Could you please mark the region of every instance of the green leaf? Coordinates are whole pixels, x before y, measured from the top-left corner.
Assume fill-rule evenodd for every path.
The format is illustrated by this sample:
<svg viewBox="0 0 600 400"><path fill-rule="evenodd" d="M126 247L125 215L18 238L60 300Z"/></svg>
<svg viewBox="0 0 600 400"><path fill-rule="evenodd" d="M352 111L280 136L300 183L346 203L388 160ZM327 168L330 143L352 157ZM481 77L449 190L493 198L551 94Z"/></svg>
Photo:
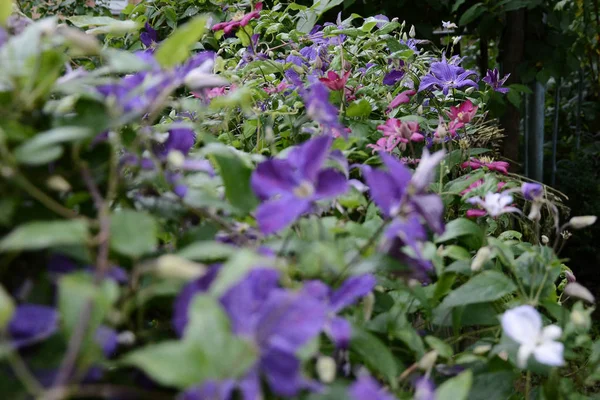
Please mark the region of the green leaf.
<svg viewBox="0 0 600 400"><path fill-rule="evenodd" d="M318 17L317 13L312 10L308 9L309 10L303 10L298 13L298 21L296 27L297 30L303 33L308 33L312 30L315 25L317 21Z"/></svg>
<svg viewBox="0 0 600 400"><path fill-rule="evenodd" d="M230 203L239 210L241 214L246 214L253 210L259 202L251 189L250 180L252 170L236 153L229 148L223 147L220 152L211 153L216 163L225 187L225 194Z"/></svg>
<svg viewBox="0 0 600 400"><path fill-rule="evenodd" d="M43 165L55 160L62 155L62 150L61 143L80 141L91 137L93 132L89 128L70 126L66 126L39 133L35 137L24 143L15 149L14 154L17 161L23 164L32 165Z"/></svg>
<svg viewBox="0 0 600 400"><path fill-rule="evenodd" d="M380 29L379 29L377 33L381 35L389 34L390 33L401 26L400 22L394 21L390 21L392 22L387 23Z"/></svg>
<svg viewBox="0 0 600 400"><path fill-rule="evenodd" d="M5 290L1 285L0 287L0 330L3 330L8 323L11 319L15 308L14 303L11 297Z"/></svg>
<svg viewBox="0 0 600 400"><path fill-rule="evenodd" d="M151 215L141 212L126 209L113 213L110 218L110 245L111 249L123 255L133 258L138 258L155 250L158 242L157 235L158 228L155 220Z"/></svg>
<svg viewBox="0 0 600 400"><path fill-rule="evenodd" d="M75 16L67 18L67 20L77 27L81 28L88 27L95 27L85 32L88 34L107 34L120 35L138 31L141 28L142 24L132 20L121 20L104 16L95 16L83 15L81 16Z"/></svg>
<svg viewBox="0 0 600 400"><path fill-rule="evenodd" d="M364 330L353 326L350 347L352 351L359 355L364 363L371 369L384 375L393 389L397 387L397 378L399 371L398 363L390 351L388 346L383 343L380 339Z"/></svg>
<svg viewBox="0 0 600 400"><path fill-rule="evenodd" d="M471 370L467 370L459 375L446 381L436 389L435 400L466 400L469 394L473 381L473 375Z"/></svg>
<svg viewBox="0 0 600 400"><path fill-rule="evenodd" d="M369 102L365 99L361 99L352 102L348 107L346 111L346 117L360 117L362 118L367 117L371 114L372 108Z"/></svg>
<svg viewBox="0 0 600 400"><path fill-rule="evenodd" d="M189 245L182 249L177 254L181 257L195 261L214 261L227 258L236 252L236 247L216 241L201 241Z"/></svg>
<svg viewBox="0 0 600 400"><path fill-rule="evenodd" d="M452 8L451 12L454 13L456 12L461 5L465 3L465 0L456 0Z"/></svg>
<svg viewBox="0 0 600 400"><path fill-rule="evenodd" d="M465 26L476 19L486 11L487 9L485 5L481 3L477 3L464 12L461 17L459 21L459 25L464 27Z"/></svg>
<svg viewBox="0 0 600 400"><path fill-rule="evenodd" d="M0 1L0 26L6 27L6 24L8 19L11 15L13 10L13 1L11 0L4 0Z"/></svg>
<svg viewBox="0 0 600 400"><path fill-rule="evenodd" d="M236 378L241 376L253 365L257 358L257 351L251 344L231 334L227 316L217 300L205 295L197 295L194 300L189 311L190 321L186 329L184 339L180 341L169 341L144 347L125 356L121 363L135 366L142 370L156 381L163 385L183 389L193 385L200 384L209 379L219 380L227 378Z"/></svg>
<svg viewBox="0 0 600 400"><path fill-rule="evenodd" d="M45 222L39 221L27 223L16 228L0 241L0 251L9 251L38 250L55 246L84 244L88 236L88 225L82 220L71 220L69 221L51 221Z"/></svg>
<svg viewBox="0 0 600 400"><path fill-rule="evenodd" d="M470 400L504 400L510 398L514 391L514 386L515 374L511 371L500 371L498 372L486 373L475 376L471 391L468 398Z"/></svg>
<svg viewBox="0 0 600 400"><path fill-rule="evenodd" d="M465 218L460 218L450 221L446 226L445 232L441 236L437 238L436 243L442 243L459 238L468 239L470 247L479 248L483 244L484 236L483 230L474 222Z"/></svg>
<svg viewBox="0 0 600 400"><path fill-rule="evenodd" d="M448 359L452 358L453 352L452 348L450 345L438 338L433 336L426 336L425 339L426 343L442 357Z"/></svg>
<svg viewBox="0 0 600 400"><path fill-rule="evenodd" d="M445 307L449 308L459 306L471 304L488 302L496 300L515 291L516 287L512 280L500 272L493 270L487 270L473 277L464 284L451 292L443 301L440 307Z"/></svg>
<svg viewBox="0 0 600 400"><path fill-rule="evenodd" d="M160 44L155 53L155 58L162 67L169 68L181 63L188 58L191 48L197 43L204 33L207 25L207 17L203 15L194 18L174 31L171 35Z"/></svg>

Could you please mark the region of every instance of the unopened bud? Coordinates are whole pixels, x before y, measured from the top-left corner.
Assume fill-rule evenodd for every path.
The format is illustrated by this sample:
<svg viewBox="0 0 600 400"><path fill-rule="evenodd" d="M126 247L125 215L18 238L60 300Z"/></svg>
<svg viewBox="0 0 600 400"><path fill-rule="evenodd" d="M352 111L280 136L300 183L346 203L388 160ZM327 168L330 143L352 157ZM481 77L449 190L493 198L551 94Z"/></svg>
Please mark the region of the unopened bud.
<svg viewBox="0 0 600 400"><path fill-rule="evenodd" d="M190 280L198 278L202 276L206 273L206 267L202 264L196 263L175 255L166 254L157 259L154 271L160 276L167 278L173 278L186 280Z"/></svg>
<svg viewBox="0 0 600 400"><path fill-rule="evenodd" d="M456 45L462 38L462 36L457 36L453 37L453 45Z"/></svg>
<svg viewBox="0 0 600 400"><path fill-rule="evenodd" d="M475 272L481 270L481 269L486 262L490 259L491 253L491 249L487 246L480 248L476 254L471 264L471 270Z"/></svg>
<svg viewBox="0 0 600 400"><path fill-rule="evenodd" d="M336 370L337 368L335 360L331 357L325 356L321 356L317 359L316 366L316 371L320 381L327 384L331 383L335 380L336 374Z"/></svg>
<svg viewBox="0 0 600 400"><path fill-rule="evenodd" d="M125 331L120 333L119 333L117 337L117 342L122 345L131 346L135 344L136 340L135 334L133 332L129 331Z"/></svg>
<svg viewBox="0 0 600 400"><path fill-rule="evenodd" d="M504 350L498 353L498 357L503 360L506 361L508 360L508 352Z"/></svg>
<svg viewBox="0 0 600 400"><path fill-rule="evenodd" d="M167 161L171 166L175 168L179 168L183 166L185 162L185 156L181 151L175 150L170 150L167 156Z"/></svg>
<svg viewBox="0 0 600 400"><path fill-rule="evenodd" d="M46 180L46 185L52 190L63 193L65 192L69 192L71 190L71 186L68 181L67 181L62 177L58 175L54 175L50 177L49 177L47 181Z"/></svg>
<svg viewBox="0 0 600 400"><path fill-rule="evenodd" d="M567 285L564 290L564 293L571 297L575 297L586 301L590 303L595 303L595 298L591 292L586 288L582 285L576 282L572 282Z"/></svg>
<svg viewBox="0 0 600 400"><path fill-rule="evenodd" d="M375 298L374 293L370 292L364 297L363 302L363 310L365 322L370 320L372 315L375 302Z"/></svg>
<svg viewBox="0 0 600 400"><path fill-rule="evenodd" d="M81 31L77 29L65 26L60 26L60 34L74 47L82 53L88 55L97 55L101 52L101 47L99 41L95 37L88 35Z"/></svg>
<svg viewBox="0 0 600 400"><path fill-rule="evenodd" d="M576 229L580 229L585 228L592 225L596 222L597 218L596 216L580 216L576 217L574 217L569 221L569 225L573 228Z"/></svg>
<svg viewBox="0 0 600 400"><path fill-rule="evenodd" d="M549 239L546 235L542 235L541 237L541 241L543 245L548 245L549 241Z"/></svg>
<svg viewBox="0 0 600 400"><path fill-rule="evenodd" d="M588 319L584 313L578 310L573 310L570 316L570 319L573 324L578 328L587 328L589 324L588 323Z"/></svg>
<svg viewBox="0 0 600 400"><path fill-rule="evenodd" d="M419 368L425 371L430 370L434 366L437 359L438 355L437 351L433 350L424 355L418 363Z"/></svg>
<svg viewBox="0 0 600 400"><path fill-rule="evenodd" d="M417 109L417 113L418 115L422 115L424 110L423 111L423 106L421 105L419 105Z"/></svg>
<svg viewBox="0 0 600 400"><path fill-rule="evenodd" d="M491 350L492 346L490 345L478 345L473 349L473 353L477 355L481 355L485 354Z"/></svg>
<svg viewBox="0 0 600 400"><path fill-rule="evenodd" d="M416 36L416 31L414 25L411 25L411 27L409 31L409 35L412 39L413 38Z"/></svg>
<svg viewBox="0 0 600 400"><path fill-rule="evenodd" d="M107 25L101 26L87 30L85 33L90 35L109 34L121 35L136 31L139 29L139 25L137 21L126 20L122 21L116 20Z"/></svg>
<svg viewBox="0 0 600 400"><path fill-rule="evenodd" d="M569 283L573 283L576 282L576 276L571 272L573 271L565 271L565 276L567 280Z"/></svg>
<svg viewBox="0 0 600 400"><path fill-rule="evenodd" d="M473 86L469 87L465 90L465 94L469 95L469 94L473 93L473 92L475 89L475 87L471 87Z"/></svg>
<svg viewBox="0 0 600 400"><path fill-rule="evenodd" d="M323 67L323 63L320 57L317 56L314 61L313 63L313 67L316 69L322 69Z"/></svg>

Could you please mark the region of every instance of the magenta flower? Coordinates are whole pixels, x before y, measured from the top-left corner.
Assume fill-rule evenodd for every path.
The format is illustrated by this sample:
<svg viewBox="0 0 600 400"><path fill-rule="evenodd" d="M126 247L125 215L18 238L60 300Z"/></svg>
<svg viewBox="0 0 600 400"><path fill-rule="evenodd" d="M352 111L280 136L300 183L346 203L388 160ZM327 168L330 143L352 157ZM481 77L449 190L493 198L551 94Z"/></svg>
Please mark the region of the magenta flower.
<svg viewBox="0 0 600 400"><path fill-rule="evenodd" d="M437 89L442 90L445 95L447 95L450 89L456 88L459 89L468 86L477 87L477 83L470 78L474 75L476 76L476 72L469 70L464 70L463 68L456 65L450 64L444 60L444 61L431 63L429 74L422 78L418 91Z"/></svg>
<svg viewBox="0 0 600 400"><path fill-rule="evenodd" d="M346 177L340 172L331 168L321 169L328 155L332 140L330 136L320 136L304 143L291 151L287 159L271 159L259 164L251 179L252 189L263 202L256 211L256 217L259 228L264 234L270 234L280 231L291 224L302 215L310 211L315 201L337 196L346 192L348 186Z"/></svg>
<svg viewBox="0 0 600 400"><path fill-rule="evenodd" d="M319 81L323 83L328 88L333 91L343 90L351 73L349 70L340 77L335 71L330 71L327 73L327 77L319 78Z"/></svg>
<svg viewBox="0 0 600 400"><path fill-rule="evenodd" d="M486 76L482 80L490 86L497 92L505 94L509 92L509 88L502 87L502 86L510 76L510 74L505 75L501 80L499 76L499 72L496 68L492 70L488 70Z"/></svg>
<svg viewBox="0 0 600 400"><path fill-rule="evenodd" d="M285 81L281 81L277 86L273 87L265 87L264 90L266 93L271 94L279 93L283 92L291 87L292 86Z"/></svg>
<svg viewBox="0 0 600 400"><path fill-rule="evenodd" d="M367 147L372 148L372 154L378 151L382 151L387 153L391 153L400 143L400 138L395 136L385 136L377 140L376 144L368 144Z"/></svg>
<svg viewBox="0 0 600 400"><path fill-rule="evenodd" d="M483 179L480 179L476 181L469 185L469 187L461 192L461 196L463 196L469 193L473 190L483 185L484 181ZM506 184L506 182L499 182L497 185L497 190L500 191Z"/></svg>
<svg viewBox="0 0 600 400"><path fill-rule="evenodd" d="M258 2L255 6L253 11L247 14L245 14L230 21L218 23L213 26L212 29L214 32L223 30L226 35L240 28L248 25L251 20L260 18L260 12L263 6L262 2Z"/></svg>
<svg viewBox="0 0 600 400"><path fill-rule="evenodd" d="M405 150L407 142L420 142L424 140L424 136L418 132L419 127L417 122L411 121L404 121L394 118L389 118L386 123L377 127L378 130L382 131L384 137L377 141L376 145L371 144L366 146L377 150L381 150L390 153L396 146L400 146L401 150Z"/></svg>
<svg viewBox="0 0 600 400"><path fill-rule="evenodd" d="M461 167L465 169L468 168L475 169L484 168L484 167L492 171L496 171L506 175L508 174L508 169L510 165L508 162L500 161L495 161L480 159L470 158L472 159L461 164Z"/></svg>
<svg viewBox="0 0 600 400"><path fill-rule="evenodd" d="M410 102L410 97L415 95L417 91L413 90L405 90L397 95L390 103L387 109L387 112L389 112L397 107L401 104L405 104L409 102Z"/></svg>
<svg viewBox="0 0 600 400"><path fill-rule="evenodd" d="M465 102L461 103L458 107L452 106L448 115L450 120L454 120L458 121L462 123L469 123L473 118L476 114L478 107L474 106L470 100L466 100Z"/></svg>

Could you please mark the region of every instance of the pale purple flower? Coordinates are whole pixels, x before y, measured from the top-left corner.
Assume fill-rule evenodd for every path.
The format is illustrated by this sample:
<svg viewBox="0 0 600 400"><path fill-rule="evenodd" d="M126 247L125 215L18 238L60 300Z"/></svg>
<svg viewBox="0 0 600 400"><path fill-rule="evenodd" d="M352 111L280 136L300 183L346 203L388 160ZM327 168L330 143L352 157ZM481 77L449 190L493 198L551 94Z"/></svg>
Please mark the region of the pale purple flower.
<svg viewBox="0 0 600 400"><path fill-rule="evenodd" d="M388 23L390 22L389 18L387 16L380 14L378 15L376 15L372 18L375 19L377 21L376 26L376 27L380 29Z"/></svg>
<svg viewBox="0 0 600 400"><path fill-rule="evenodd" d="M505 94L509 92L509 88L502 87L506 81L510 77L510 73L506 75L502 78L499 77L499 72L496 68L492 70L488 70L486 76L482 80L490 86L497 92Z"/></svg>
<svg viewBox="0 0 600 400"><path fill-rule="evenodd" d="M195 144L196 136L195 132L191 129L186 127L173 127L168 132L168 136L164 143L157 144L154 148L154 152L160 159L167 157L170 151L180 151L184 156L188 154Z"/></svg>
<svg viewBox="0 0 600 400"><path fill-rule="evenodd" d="M543 186L541 184L533 183L523 183L521 190L523 195L526 200L533 201L538 201L542 199L544 194Z"/></svg>
<svg viewBox="0 0 600 400"><path fill-rule="evenodd" d="M445 95L447 95L450 89L456 88L459 89L468 86L473 87L477 87L477 83L470 78L477 74L470 70L465 70L461 67L445 61L431 63L429 74L422 78L418 91L437 89L442 90Z"/></svg>
<svg viewBox="0 0 600 400"><path fill-rule="evenodd" d="M337 196L346 192L348 186L346 176L332 168L323 169L323 165L328 155L331 144L333 138L326 136L321 136L310 140L295 148L290 152L287 159L271 159L259 164L253 174L251 180L253 190L263 202L256 211L256 217L259 228L264 234L274 233L290 225L303 214L309 212L315 201Z"/></svg>
<svg viewBox="0 0 600 400"><path fill-rule="evenodd" d="M564 365L564 360L563 355L564 345L556 340L562 336L562 329L556 325L551 325L543 327L541 316L536 309L529 305L523 305L507 311L503 314L501 319L502 327L507 336L519 344L519 348L517 358L517 365L521 368L525 368L528 360L532 354L539 363L551 366L560 366Z"/></svg>
<svg viewBox="0 0 600 400"><path fill-rule="evenodd" d="M323 83L317 81L311 85L308 91L302 91L302 95L308 116L313 120L321 124L325 133L330 134L332 131L345 132L343 125L339 122L338 115L338 109L329 102L329 91Z"/></svg>
<svg viewBox="0 0 600 400"><path fill-rule="evenodd" d="M517 208L510 205L513 203L513 197L508 192L496 193L488 192L483 199L478 196L467 199L467 203L479 205L486 213L492 217L497 217L505 213L518 213L522 212Z"/></svg>
<svg viewBox="0 0 600 400"><path fill-rule="evenodd" d="M369 376L363 375L358 378L349 388L349 395L351 400L395 400L395 397L389 393L386 389L382 388L376 380Z"/></svg>
<svg viewBox="0 0 600 400"><path fill-rule="evenodd" d="M414 395L413 400L435 400L436 396L435 395L435 387L432 381L426 377L421 377L416 380L415 385L415 391Z"/></svg>

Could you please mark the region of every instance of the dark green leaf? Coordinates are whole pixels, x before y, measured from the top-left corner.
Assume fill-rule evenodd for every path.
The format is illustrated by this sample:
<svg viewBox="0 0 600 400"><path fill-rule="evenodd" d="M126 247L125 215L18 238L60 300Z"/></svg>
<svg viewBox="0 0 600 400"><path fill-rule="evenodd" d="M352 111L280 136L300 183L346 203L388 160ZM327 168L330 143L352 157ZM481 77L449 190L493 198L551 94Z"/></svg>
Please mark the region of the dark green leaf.
<svg viewBox="0 0 600 400"><path fill-rule="evenodd" d="M451 292L443 301L440 306L450 308L470 304L488 302L496 300L515 291L516 287L512 280L500 272L493 270L487 270L473 277L464 284Z"/></svg>
<svg viewBox="0 0 600 400"><path fill-rule="evenodd" d="M353 327L352 332L352 337L350 346L351 350L358 354L366 365L373 370L378 372L387 378L389 383L393 388L397 387L397 378L399 370L398 362L385 344L375 336L357 327Z"/></svg>
<svg viewBox="0 0 600 400"><path fill-rule="evenodd" d="M487 9L485 5L481 3L477 3L471 7L466 11L462 15L459 21L459 26L464 26L468 24L476 19L486 11Z"/></svg>
<svg viewBox="0 0 600 400"><path fill-rule="evenodd" d="M19 226L0 241L0 251L9 251L36 250L63 245L72 245L83 244L86 242L88 234L88 226L83 220L71 220L69 221L52 221L44 222L40 221L32 222Z"/></svg>
<svg viewBox="0 0 600 400"><path fill-rule="evenodd" d="M469 244L474 248L480 248L484 239L484 231L474 222L465 218L459 218L451 221L447 224L444 234L437 238L436 243L443 243L452 240L465 237L469 240Z"/></svg>
<svg viewBox="0 0 600 400"><path fill-rule="evenodd" d="M467 370L459 375L446 381L437 388L435 395L436 400L466 400L469 394L473 381L473 375L471 370Z"/></svg>

